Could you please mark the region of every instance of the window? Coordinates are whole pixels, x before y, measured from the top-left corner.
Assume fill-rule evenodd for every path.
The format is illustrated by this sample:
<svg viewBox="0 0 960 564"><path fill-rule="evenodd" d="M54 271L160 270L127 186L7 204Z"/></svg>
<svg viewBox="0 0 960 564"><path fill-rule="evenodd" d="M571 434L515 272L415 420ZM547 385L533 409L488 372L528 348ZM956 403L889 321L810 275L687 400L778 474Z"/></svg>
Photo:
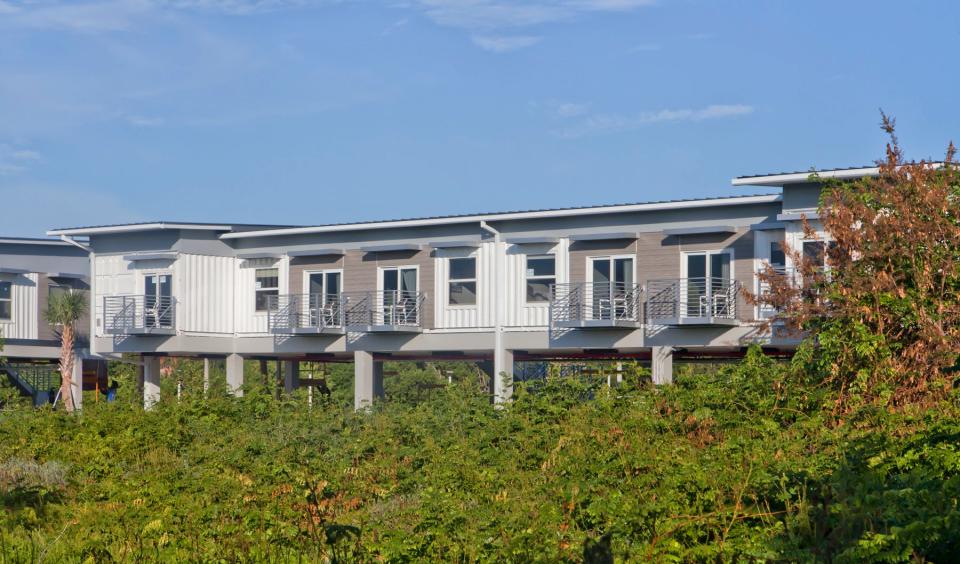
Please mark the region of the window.
<svg viewBox="0 0 960 564"><path fill-rule="evenodd" d="M545 256L528 256L526 262L526 299L527 303L545 303L549 302L550 296L550 288L556 283L555 264L555 257L551 255Z"/></svg>
<svg viewBox="0 0 960 564"><path fill-rule="evenodd" d="M9 281L0 281L0 320L12 320L12 283Z"/></svg>
<svg viewBox="0 0 960 564"><path fill-rule="evenodd" d="M468 258L453 258L449 259L449 305L475 305L477 297L476 264L476 260L473 256Z"/></svg>
<svg viewBox="0 0 960 564"><path fill-rule="evenodd" d="M821 267L825 266L826 260L825 243L822 241L805 241L802 245L803 256L814 264Z"/></svg>
<svg viewBox="0 0 960 564"><path fill-rule="evenodd" d="M771 242L770 247L770 264L775 268L783 268L786 264L785 252L780 242Z"/></svg>
<svg viewBox="0 0 960 564"><path fill-rule="evenodd" d="M255 311L260 312L268 311L270 305L269 303L271 295L275 297L279 295L279 272L277 268L270 268L266 269L257 269L255 272Z"/></svg>

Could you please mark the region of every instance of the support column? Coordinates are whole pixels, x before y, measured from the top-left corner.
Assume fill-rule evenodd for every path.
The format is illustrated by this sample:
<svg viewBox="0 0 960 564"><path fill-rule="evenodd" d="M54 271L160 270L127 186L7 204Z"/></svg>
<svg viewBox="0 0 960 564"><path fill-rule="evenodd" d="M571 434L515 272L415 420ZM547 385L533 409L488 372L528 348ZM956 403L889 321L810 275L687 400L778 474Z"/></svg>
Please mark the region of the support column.
<svg viewBox="0 0 960 564"><path fill-rule="evenodd" d="M210 383L210 358L203 358L203 393L204 397L207 397L209 393Z"/></svg>
<svg viewBox="0 0 960 564"><path fill-rule="evenodd" d="M355 351L354 356L355 378L354 386L355 396L355 409L359 411L372 405L373 401L384 397L383 376L383 362L375 361L371 352L363 351Z"/></svg>
<svg viewBox="0 0 960 564"><path fill-rule="evenodd" d="M652 349L651 363L652 373L652 380L655 385L664 385L673 383L673 348L666 346L654 346Z"/></svg>
<svg viewBox="0 0 960 564"><path fill-rule="evenodd" d="M244 373L244 361L242 356L238 354L231 354L226 357L226 381L227 393L234 396L239 397L243 397Z"/></svg>
<svg viewBox="0 0 960 564"><path fill-rule="evenodd" d="M284 391L288 394L292 393L295 389L299 387L299 380L300 366L299 361L293 360L295 361L285 361L283 365Z"/></svg>
<svg viewBox="0 0 960 564"><path fill-rule="evenodd" d="M74 409L78 410L82 409L83 398L82 394L83 386L83 356L75 353L73 363L73 369L71 377L71 390Z"/></svg>
<svg viewBox="0 0 960 564"><path fill-rule="evenodd" d="M493 393L494 404L500 404L508 401L512 398L514 371L514 356L513 351L505 348L500 348L495 350L494 364Z"/></svg>
<svg viewBox="0 0 960 564"><path fill-rule="evenodd" d="M149 410L160 401L160 358L152 356L142 356L144 377L143 384L143 395L144 409Z"/></svg>

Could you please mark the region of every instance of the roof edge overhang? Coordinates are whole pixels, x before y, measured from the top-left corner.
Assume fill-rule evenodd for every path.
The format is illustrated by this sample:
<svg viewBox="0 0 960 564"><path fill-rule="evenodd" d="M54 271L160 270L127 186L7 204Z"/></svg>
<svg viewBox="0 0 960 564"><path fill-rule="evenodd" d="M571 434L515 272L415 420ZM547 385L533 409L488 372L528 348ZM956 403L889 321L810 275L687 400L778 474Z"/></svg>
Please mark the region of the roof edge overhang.
<svg viewBox="0 0 960 564"><path fill-rule="evenodd" d="M822 179L856 179L868 176L877 176L879 172L879 167L862 167L848 169L824 171L816 171L750 176L734 178L731 182L733 186L766 186L777 187L786 185L811 182L811 177Z"/></svg>
<svg viewBox="0 0 960 564"><path fill-rule="evenodd" d="M167 230L189 230L212 231L231 231L234 226L219 224L198 224L167 222L156 222L152 223L91 227L67 228L47 231L48 236L82 236L137 232L142 231Z"/></svg>
<svg viewBox="0 0 960 564"><path fill-rule="evenodd" d="M477 223L481 221L493 222L608 214L712 207L775 203L781 201L782 196L778 194L741 196L667 202L659 202L552 210L482 214L452 217L385 221L308 227L272 229L268 230L225 233L219 237L225 239L249 238L369 230Z"/></svg>

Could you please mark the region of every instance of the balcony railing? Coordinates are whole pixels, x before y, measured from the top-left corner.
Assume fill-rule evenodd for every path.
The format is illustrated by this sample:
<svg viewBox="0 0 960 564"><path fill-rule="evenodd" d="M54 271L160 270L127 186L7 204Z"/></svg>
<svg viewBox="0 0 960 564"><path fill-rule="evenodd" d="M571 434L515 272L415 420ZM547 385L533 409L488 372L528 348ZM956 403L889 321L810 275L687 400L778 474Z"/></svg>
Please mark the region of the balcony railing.
<svg viewBox="0 0 960 564"><path fill-rule="evenodd" d="M176 326L176 303L175 298L140 295L128 295L124 296L105 296L103 300L103 314L105 333L117 335L170 335L175 334Z"/></svg>
<svg viewBox="0 0 960 564"><path fill-rule="evenodd" d="M420 331L422 324L423 305L426 297L423 292L401 291L373 291L371 292L349 292L341 294L341 299L344 322L347 329L353 331L375 332L380 331Z"/></svg>
<svg viewBox="0 0 960 564"><path fill-rule="evenodd" d="M640 285L609 282L597 282L593 283L562 283L553 285L551 289L550 310L551 326L555 328L622 327L638 327L641 321L641 301L642 291Z"/></svg>
<svg viewBox="0 0 960 564"><path fill-rule="evenodd" d="M290 294L277 296L268 296L268 328L271 333L292 335L303 334L343 333L344 325L344 312L340 294Z"/></svg>
<svg viewBox="0 0 960 564"><path fill-rule="evenodd" d="M737 316L740 285L737 281L725 278L709 277L675 279L657 279L648 281L646 288L646 317L650 323L664 325L734 325L738 323Z"/></svg>

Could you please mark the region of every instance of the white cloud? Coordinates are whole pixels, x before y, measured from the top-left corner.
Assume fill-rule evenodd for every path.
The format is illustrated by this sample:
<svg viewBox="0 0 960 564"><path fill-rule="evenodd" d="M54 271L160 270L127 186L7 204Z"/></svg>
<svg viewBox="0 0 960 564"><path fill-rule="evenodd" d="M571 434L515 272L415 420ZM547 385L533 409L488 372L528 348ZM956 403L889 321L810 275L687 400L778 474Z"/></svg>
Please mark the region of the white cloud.
<svg viewBox="0 0 960 564"><path fill-rule="evenodd" d="M666 109L654 112L645 112L633 115L609 114L598 114L587 117L575 125L558 132L561 137L568 138L576 138L591 135L632 130L653 124L669 122L694 122L747 115L753 112L753 107L748 105L737 104L733 105L712 105L696 109Z"/></svg>
<svg viewBox="0 0 960 564"><path fill-rule="evenodd" d="M496 53L504 53L528 47L540 42L542 38L537 36L473 36L472 40L475 45L485 50Z"/></svg>
<svg viewBox="0 0 960 564"><path fill-rule="evenodd" d="M428 17L440 25L472 30L485 30L526 27L573 19L579 15L590 12L624 12L653 4L656 0L542 0L522 2L503 0L418 0L418 4Z"/></svg>
<svg viewBox="0 0 960 564"><path fill-rule="evenodd" d="M36 151L28 149L20 148L7 144L0 144L0 176L9 176L26 171L31 165L41 161L42 157L40 153Z"/></svg>

